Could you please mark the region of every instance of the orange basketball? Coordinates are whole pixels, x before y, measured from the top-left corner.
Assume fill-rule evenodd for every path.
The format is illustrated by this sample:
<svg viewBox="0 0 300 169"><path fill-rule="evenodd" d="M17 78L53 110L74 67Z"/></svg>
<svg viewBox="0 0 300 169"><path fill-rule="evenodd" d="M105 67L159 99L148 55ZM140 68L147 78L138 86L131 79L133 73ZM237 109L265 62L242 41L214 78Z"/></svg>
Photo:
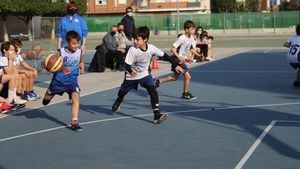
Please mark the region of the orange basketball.
<svg viewBox="0 0 300 169"><path fill-rule="evenodd" d="M50 54L45 58L44 62L44 66L46 69L47 70L52 73L56 73L62 71L63 67L64 67L64 63L62 58L59 53L55 53L57 54Z"/></svg>

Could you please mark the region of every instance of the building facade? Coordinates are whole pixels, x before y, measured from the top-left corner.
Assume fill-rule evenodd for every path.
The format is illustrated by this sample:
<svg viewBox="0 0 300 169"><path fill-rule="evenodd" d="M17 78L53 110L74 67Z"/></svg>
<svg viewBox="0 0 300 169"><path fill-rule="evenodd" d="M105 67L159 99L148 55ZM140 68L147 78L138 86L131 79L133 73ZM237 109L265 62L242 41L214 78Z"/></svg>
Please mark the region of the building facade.
<svg viewBox="0 0 300 169"><path fill-rule="evenodd" d="M177 12L177 6L180 12L204 13L210 13L211 10L210 5L210 0L88 0L88 6L87 15L91 15L120 14L122 14L125 12L125 8L129 6L133 7L136 14L155 13L170 13Z"/></svg>

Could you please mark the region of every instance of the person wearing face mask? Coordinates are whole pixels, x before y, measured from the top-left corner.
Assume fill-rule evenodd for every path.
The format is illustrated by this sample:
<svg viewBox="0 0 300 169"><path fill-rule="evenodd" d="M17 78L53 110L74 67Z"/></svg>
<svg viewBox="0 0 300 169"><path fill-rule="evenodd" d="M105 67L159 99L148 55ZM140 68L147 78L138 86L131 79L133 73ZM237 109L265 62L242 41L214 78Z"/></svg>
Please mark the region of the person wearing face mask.
<svg viewBox="0 0 300 169"><path fill-rule="evenodd" d="M125 55L125 49L119 48L118 49L118 45L114 36L116 35L117 30L117 26L115 25L114 24L111 28L110 32L107 33L103 38L102 43L100 47L100 50L105 54L106 66L108 68L111 70L116 70L123 71L124 69L121 64L125 61L124 60L123 55Z"/></svg>
<svg viewBox="0 0 300 169"><path fill-rule="evenodd" d="M136 28L135 25L135 21L132 15L133 15L133 11L132 7L127 7L126 10L126 15L122 18L121 22L123 26L124 24L124 31L127 38L128 39L132 41L133 41L133 36L134 38Z"/></svg>
<svg viewBox="0 0 300 169"><path fill-rule="evenodd" d="M30 66L22 57L20 53L21 51L22 44L21 40L17 39L14 39L10 41L16 46L18 51L16 56L13 62L16 72L21 78L22 79L21 82L20 86L18 87L17 94L19 94L23 100L31 100L33 101L38 99L38 97L36 93L34 91L34 82L38 75L38 74L37 70ZM20 67L21 67L21 65L24 69L23 71Z"/></svg>
<svg viewBox="0 0 300 169"><path fill-rule="evenodd" d="M122 23L118 23L117 27L117 31L114 37L115 37L117 45L118 45L118 48L125 49L127 51L128 48L133 45L133 42L127 39L127 38L124 31L124 25Z"/></svg>
<svg viewBox="0 0 300 169"><path fill-rule="evenodd" d="M66 11L67 15L61 19L57 31L58 43L57 49L59 49L63 47L66 47L67 43L66 42L66 33L72 30L77 32L79 35L80 40L79 41L79 47L82 51L82 54L80 60L80 74L84 74L84 55L86 43L86 39L88 32L87 24L86 23L83 17L77 14L78 12L78 8L77 4L73 1L70 1L67 5Z"/></svg>

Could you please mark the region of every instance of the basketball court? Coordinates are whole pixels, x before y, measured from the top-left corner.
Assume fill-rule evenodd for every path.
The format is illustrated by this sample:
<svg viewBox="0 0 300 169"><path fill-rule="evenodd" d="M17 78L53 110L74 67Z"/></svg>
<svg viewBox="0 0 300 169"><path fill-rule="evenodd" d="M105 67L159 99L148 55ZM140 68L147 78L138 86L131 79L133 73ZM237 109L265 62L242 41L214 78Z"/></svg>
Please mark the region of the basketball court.
<svg viewBox="0 0 300 169"><path fill-rule="evenodd" d="M153 117L148 94L143 88L129 93L122 104L120 112L115 114L111 113L111 107L114 101L123 78L123 72L90 73L80 77L82 90L79 116L84 132L71 131L65 127L71 116L70 103L65 96L61 97L57 96L51 105L42 107L40 103L34 102L28 105L26 110L0 116L0 169L74 168L89 169L95 168L116 169L120 168L141 169L173 169L258 168L289 168L293 169L300 165L300 139L299 135L300 117L300 90L292 86L296 73L287 63L285 56L286 50L282 48L255 49L237 48L233 49L219 48L215 51L216 61L193 65L190 70L192 77L191 90L198 99L193 101L181 100L182 78L177 82L163 84L158 88L161 110L169 115L169 119L158 126L152 123ZM153 71L154 76L163 76L169 72L169 64L159 62L160 71ZM41 95L46 89L49 79L40 78L37 87Z"/></svg>

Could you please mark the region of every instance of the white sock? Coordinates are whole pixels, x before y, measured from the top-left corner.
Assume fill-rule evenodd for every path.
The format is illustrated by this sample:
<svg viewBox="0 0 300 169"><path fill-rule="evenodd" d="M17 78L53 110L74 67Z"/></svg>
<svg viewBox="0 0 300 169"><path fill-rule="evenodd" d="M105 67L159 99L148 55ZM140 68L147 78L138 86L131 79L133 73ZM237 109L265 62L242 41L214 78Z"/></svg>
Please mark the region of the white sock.
<svg viewBox="0 0 300 169"><path fill-rule="evenodd" d="M13 100L15 93L13 90L8 90L8 100L11 101Z"/></svg>
<svg viewBox="0 0 300 169"><path fill-rule="evenodd" d="M17 95L16 93L17 89L15 87L14 90L14 97L18 96Z"/></svg>

